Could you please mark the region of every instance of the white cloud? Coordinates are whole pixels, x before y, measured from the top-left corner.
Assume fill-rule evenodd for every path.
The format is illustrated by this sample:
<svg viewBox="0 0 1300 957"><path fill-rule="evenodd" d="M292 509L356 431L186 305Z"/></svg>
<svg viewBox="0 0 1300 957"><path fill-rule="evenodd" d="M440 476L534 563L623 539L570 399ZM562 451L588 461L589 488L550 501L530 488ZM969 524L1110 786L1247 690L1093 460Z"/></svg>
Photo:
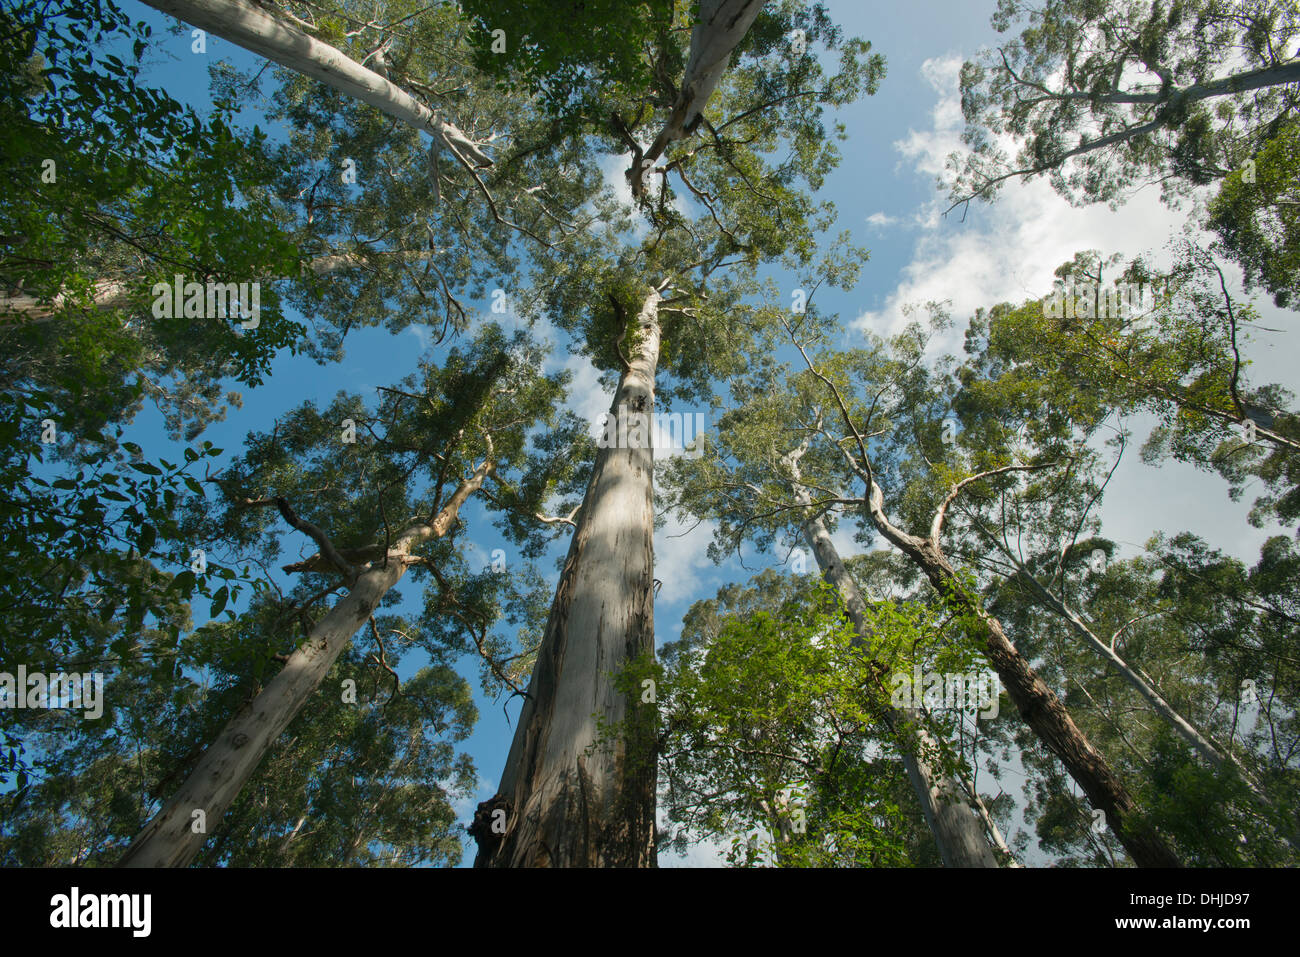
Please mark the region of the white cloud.
<svg viewBox="0 0 1300 957"><path fill-rule="evenodd" d="M914 211L914 222L924 230L916 243L912 261L904 268L902 278L880 309L862 312L850 326L885 336L899 332L908 321L905 306L946 301L958 323L946 341L934 343L936 350L954 351L959 346L963 323L977 308L1044 295L1051 287L1054 269L1083 249L1097 249L1106 254L1156 253L1185 222L1186 213L1167 209L1153 189L1140 191L1116 212L1101 204L1075 209L1043 179L1007 182L992 205L971 203L963 223L960 209L943 216L949 204L941 194ZM894 145L911 169L932 181L944 170L949 153L963 150L959 84L960 56L927 59L920 71L938 94L928 130L912 130Z"/></svg>
<svg viewBox="0 0 1300 957"><path fill-rule="evenodd" d="M427 324L417 323L406 327L416 339L422 352L428 351L433 344L433 337L431 329Z"/></svg>
<svg viewBox="0 0 1300 957"><path fill-rule="evenodd" d="M900 220L896 217L879 211L866 217L866 222L874 227L881 228L897 224Z"/></svg>
<svg viewBox="0 0 1300 957"><path fill-rule="evenodd" d="M565 400L565 406L580 418L592 425L590 433L594 439L600 432L601 415L609 410L612 397L601 385L599 371L587 356L570 354L563 363L563 367L573 373Z"/></svg>
<svg viewBox="0 0 1300 957"><path fill-rule="evenodd" d="M1160 202L1157 188L1141 189L1115 211L1103 204L1073 208L1045 179L1008 181L991 204L971 204L964 223L959 210L943 217L948 201L941 195L915 211L916 223L925 227L897 283L880 309L861 313L849 327L886 336L898 332L907 323L907 306L946 301L956 322L945 338L932 344L933 352L959 352L965 321L977 308L1044 295L1051 287L1054 269L1083 249L1097 249L1104 255L1148 253L1157 264L1165 261L1164 245L1185 232L1188 210L1172 210ZM1175 461L1164 461L1157 468L1143 464L1137 451L1156 421L1150 416L1133 416L1128 423L1135 437L1102 502L1103 533L1124 543L1123 553L1133 555L1156 531L1188 529L1246 560L1255 561L1261 541L1278 529L1255 530L1247 522L1250 492L1240 504L1230 501L1223 478ZM962 58L952 56L927 60L920 71L938 94L928 130L912 130L894 145L915 172L932 180L945 169L947 155L963 149L958 74ZM1294 349L1279 333L1259 330L1257 341L1246 348L1252 382L1279 381L1295 390ZM1264 300L1257 302L1264 327L1287 329L1290 320ZM846 556L858 551L841 529L836 542Z"/></svg>
<svg viewBox="0 0 1300 957"><path fill-rule="evenodd" d="M712 589L705 583L718 579L718 573L707 555L707 549L716 529L716 523L710 520L701 522L684 522L669 513L663 527L656 529L654 538L655 576L662 584L656 597L656 609L666 609L681 601L706 597ZM683 608L664 618L665 624L680 621Z"/></svg>

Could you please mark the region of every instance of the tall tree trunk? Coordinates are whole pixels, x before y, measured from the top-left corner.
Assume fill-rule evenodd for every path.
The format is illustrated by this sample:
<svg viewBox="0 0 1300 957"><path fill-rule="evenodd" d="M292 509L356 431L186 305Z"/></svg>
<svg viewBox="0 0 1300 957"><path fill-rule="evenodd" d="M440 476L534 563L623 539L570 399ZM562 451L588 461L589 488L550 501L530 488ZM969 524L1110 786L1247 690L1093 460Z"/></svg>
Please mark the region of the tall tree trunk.
<svg viewBox="0 0 1300 957"><path fill-rule="evenodd" d="M984 824L991 844L1002 856L1006 867L1017 868L1022 867L1007 844L990 811L969 779L963 775L962 780L980 818Z"/></svg>
<svg viewBox="0 0 1300 957"><path fill-rule="evenodd" d="M677 97L663 128L642 158L642 162L650 162L660 157L668 144L689 134L700 121L704 108L728 67L732 51L743 39L767 0L701 0L698 21L693 29L688 60ZM639 176L632 181L640 182Z"/></svg>
<svg viewBox="0 0 1300 957"><path fill-rule="evenodd" d="M924 710L920 708L899 709L887 705L875 708L899 742L903 763L928 827L934 838L945 867L997 867L997 861L984 834L984 828L969 806L965 789L957 779L945 774L933 761L940 748L926 726ZM823 518L819 515L803 524L803 531L824 578L838 590L854 630L853 646L869 652L872 635L866 619L866 605L857 585L837 553ZM807 488L796 482L792 485L796 500L808 506L811 502ZM798 474L791 457L788 461Z"/></svg>
<svg viewBox="0 0 1300 957"><path fill-rule="evenodd" d="M649 418L653 410L654 380L660 345L657 290L646 298L637 318L637 340L610 407L615 423L627 421L629 435L599 450L563 569L497 794L479 806L471 832L479 843L475 867L655 867L654 820L656 769L652 704L641 704L639 689L618 690L615 678L631 661L653 655L653 454ZM640 442L633 436L639 414L645 416Z"/></svg>
<svg viewBox="0 0 1300 957"><path fill-rule="evenodd" d="M228 723L183 785L142 830L117 865L125 867L188 866L206 841L207 833L195 831L195 811L202 811L205 829L215 829L267 751L316 690L358 629L369 619L387 592L401 579L412 562L410 550L421 541L445 535L458 516L461 506L495 468L487 459L459 487L431 524L412 525L393 544L386 564L378 562L358 576L346 595L318 622L303 645L294 651L280 673Z"/></svg>
<svg viewBox="0 0 1300 957"><path fill-rule="evenodd" d="M361 65L333 47L317 40L289 21L275 17L247 0L143 0L146 4L297 72L315 79L433 137L470 169L491 166L492 162L474 141L453 125L443 120L421 102L383 76Z"/></svg>

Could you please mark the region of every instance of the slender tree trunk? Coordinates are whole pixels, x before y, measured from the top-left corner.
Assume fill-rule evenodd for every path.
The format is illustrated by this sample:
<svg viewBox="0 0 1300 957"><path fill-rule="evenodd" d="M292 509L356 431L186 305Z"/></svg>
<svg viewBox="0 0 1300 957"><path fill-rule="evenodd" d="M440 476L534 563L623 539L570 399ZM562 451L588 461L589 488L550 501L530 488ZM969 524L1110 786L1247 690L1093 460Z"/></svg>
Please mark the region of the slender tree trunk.
<svg viewBox="0 0 1300 957"><path fill-rule="evenodd" d="M1253 773L1230 751L1222 750L1163 698L1156 689L1087 626L1076 612L1054 595L1021 565L1017 562L1021 574L1044 605L1064 619L1102 659L1112 665L1124 680L1141 695L1164 720L1190 745L1217 769L1229 767L1237 773L1259 803L1270 810L1277 811L1276 806ZM1295 830L1281 835L1293 847L1300 846Z"/></svg>
<svg viewBox="0 0 1300 957"><path fill-rule="evenodd" d="M660 340L657 290L646 298L637 319L638 337L610 408L615 423L628 422L628 435L599 451L556 592L497 795L479 805L471 831L479 843L475 867L655 867L654 792L656 780L652 704L641 704L639 689L619 690L614 679L633 660L653 655L653 454L650 424ZM646 416L638 435L638 415Z"/></svg>
<svg viewBox="0 0 1300 957"><path fill-rule="evenodd" d="M972 616L972 627L981 629L985 654L1025 722L1060 760L1097 809L1102 809L1113 832L1139 867L1178 867L1182 865L1173 851L1150 826L1141 821L1135 801L1110 766L1073 721L1067 709L1005 635L1001 624L966 594L955 572L935 542L905 533L888 522L883 513L880 488L872 482L870 511L878 529L924 572L935 588Z"/></svg>
<svg viewBox="0 0 1300 957"><path fill-rule="evenodd" d="M125 867L185 866L192 862L206 840L208 829L215 829L270 747L318 688L357 630L369 619L387 592L402 578L411 563L410 550L421 541L446 534L465 502L495 467L486 459L459 488L431 524L412 526L394 542L386 564L376 563L359 575L349 590L312 630L306 642L294 652L280 673L228 723L180 789L142 830L117 865ZM204 830L197 831L198 812L202 812Z"/></svg>
<svg viewBox="0 0 1300 957"><path fill-rule="evenodd" d="M280 852L282 856L287 853L289 846L297 836L306 820L306 815L302 815L298 820L291 832L284 839L280 847Z"/></svg>
<svg viewBox="0 0 1300 957"><path fill-rule="evenodd" d="M900 709L886 705L876 709L899 742L903 763L928 827L934 838L945 867L997 867L997 861L984 834L984 828L969 806L965 789L958 780L942 772L934 763L939 747L926 726L923 708ZM855 633L854 646L868 651L872 636L866 619L866 605L857 585L837 553L823 518L819 515L804 524L803 531L824 578L838 590ZM807 489L796 483L792 486L798 502L810 504Z"/></svg>
<svg viewBox="0 0 1300 957"><path fill-rule="evenodd" d="M1022 575L1043 604L1065 620L1093 651L1114 667L1121 677L1149 703L1155 711L1171 725L1182 738L1218 769L1230 764L1258 796L1259 786L1253 775L1234 755L1226 754L1170 705L1159 692L1122 659L1113 649L1096 636L1074 611L1056 597L1022 567Z"/></svg>
<svg viewBox="0 0 1300 957"><path fill-rule="evenodd" d="M993 818L988 808L969 779L963 776L962 780L980 818L984 824L990 841L995 850L1003 855L1007 867L1018 868L1023 867L1016 859Z"/></svg>
<svg viewBox="0 0 1300 957"><path fill-rule="evenodd" d="M885 539L899 549L927 578L954 611L965 613L967 631L983 643L985 654L1024 721L1063 764L1094 805L1105 813L1110 828L1139 867L1181 867L1180 861L1172 849L1154 829L1142 819L1135 801L1106 761L1076 725L1062 703L1010 641L999 624L968 591L944 555L940 543L944 512L961 487L959 482L933 515L929 537L916 536L894 525L885 513L883 491L876 480L866 447L866 439L856 425L838 390L816 367L796 339L795 343L810 371L832 389L845 427L857 440L862 459L853 466L865 483L865 504L873 525Z"/></svg>

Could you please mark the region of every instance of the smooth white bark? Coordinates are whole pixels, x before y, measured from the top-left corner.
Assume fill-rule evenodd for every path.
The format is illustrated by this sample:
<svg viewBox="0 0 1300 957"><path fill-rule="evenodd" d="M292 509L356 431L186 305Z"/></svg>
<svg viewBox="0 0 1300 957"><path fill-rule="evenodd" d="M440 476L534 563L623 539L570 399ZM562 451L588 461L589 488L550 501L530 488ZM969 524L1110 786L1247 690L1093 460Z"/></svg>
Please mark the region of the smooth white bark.
<svg viewBox="0 0 1300 957"><path fill-rule="evenodd" d="M635 707L654 708L618 691L614 679L631 660L653 653L653 450L646 441L638 447L600 448L560 580L496 797L480 805L474 832L480 846L475 867L655 867L654 830L655 754L629 752L623 730ZM655 372L659 353L658 292L651 292L638 315L638 339L611 406L611 415L625 409L627 417L653 411ZM504 826L504 834L493 829L494 818Z"/></svg>
<svg viewBox="0 0 1300 957"><path fill-rule="evenodd" d="M492 161L472 139L387 78L351 59L335 48L314 38L289 21L275 17L247 0L142 0L148 5L295 71L318 80L434 137L464 164L472 168L492 166Z"/></svg>
<svg viewBox="0 0 1300 957"><path fill-rule="evenodd" d="M643 162L653 161L659 157L670 142L684 138L698 122L709 100L729 65L731 53L744 37L767 0L701 0L698 21L693 29L689 56L679 93L664 127L644 156Z"/></svg>
<svg viewBox="0 0 1300 957"><path fill-rule="evenodd" d="M35 297L23 294L11 295L0 292L0 325L23 325L52 318L68 303L69 295L66 289L56 294L50 303L43 303ZM131 284L122 280L99 280L92 284L90 302L97 311L110 309L127 301Z"/></svg>

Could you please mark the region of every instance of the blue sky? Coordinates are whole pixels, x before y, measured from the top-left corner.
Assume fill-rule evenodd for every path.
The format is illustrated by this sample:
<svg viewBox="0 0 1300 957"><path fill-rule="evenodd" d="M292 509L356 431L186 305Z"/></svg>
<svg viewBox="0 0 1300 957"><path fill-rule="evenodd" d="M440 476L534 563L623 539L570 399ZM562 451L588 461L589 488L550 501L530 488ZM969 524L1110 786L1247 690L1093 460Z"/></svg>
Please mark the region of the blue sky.
<svg viewBox="0 0 1300 957"><path fill-rule="evenodd" d="M847 342L861 341L863 329L882 334L899 329L906 304L948 299L960 326L976 307L1046 293L1055 267L1082 248L1130 254L1158 248L1180 228L1186 214L1166 210L1148 190L1120 210L1071 208L1043 183L1011 184L994 206L972 206L965 218L939 215L946 205L934 182L946 152L958 148L961 124L955 85L959 63L998 39L989 25L994 0L919 0L898 4L827 0L830 15L847 33L868 39L889 65L878 92L838 112L848 134L841 166L828 177L823 192L839 208L835 231L846 229L872 253L854 290L820 290L817 301L824 312L840 314ZM1228 550L1249 558L1269 531L1252 529L1244 521L1246 505L1230 503L1220 480L1180 465L1144 467L1132 453L1117 475L1102 513L1108 532L1134 550L1159 529L1189 528ZM243 404L201 437L236 454L248 430L266 430L273 419L308 399L327 404L340 388L373 396L374 386L391 384L413 370L428 341L418 328L395 336L373 328L349 334L343 364L328 369L302 357L281 356L264 386L243 392ZM676 639L682 616L691 601L711 596L721 584L751 575L734 561L716 568L705 558L708 525L686 535L673 522L656 536L657 576L664 582L656 606L657 641ZM153 69L148 79L197 108L207 103L208 65L223 56L246 68L256 60L218 38L207 37L207 54L192 54L189 36L170 33L167 18L133 0L122 0L125 11L154 25ZM459 808L467 821L475 802L493 794L519 705L479 697L480 721L464 747L474 758L483 782L479 795ZM568 365L576 374L570 405L590 416L609 406L588 363L559 354L555 363ZM153 458L174 455L157 414L147 408L132 425L130 435ZM1295 386L1279 339L1255 345L1256 378ZM476 504L464 516L483 565L498 546L511 554ZM562 537L542 567L551 577L568 541ZM859 551L846 529L836 535L843 554ZM466 658L462 670L477 690L478 660ZM406 587L407 608L416 613L420 588ZM292 550L315 551L303 536L290 536ZM685 862L700 864L717 860L706 848ZM411 657L402 671L409 674L419 663ZM955 352L960 342L953 340L940 345ZM1146 435L1142 422L1135 422L1138 438ZM1003 786L1019 790L1010 775ZM1266 321L1272 306L1261 304Z"/></svg>

